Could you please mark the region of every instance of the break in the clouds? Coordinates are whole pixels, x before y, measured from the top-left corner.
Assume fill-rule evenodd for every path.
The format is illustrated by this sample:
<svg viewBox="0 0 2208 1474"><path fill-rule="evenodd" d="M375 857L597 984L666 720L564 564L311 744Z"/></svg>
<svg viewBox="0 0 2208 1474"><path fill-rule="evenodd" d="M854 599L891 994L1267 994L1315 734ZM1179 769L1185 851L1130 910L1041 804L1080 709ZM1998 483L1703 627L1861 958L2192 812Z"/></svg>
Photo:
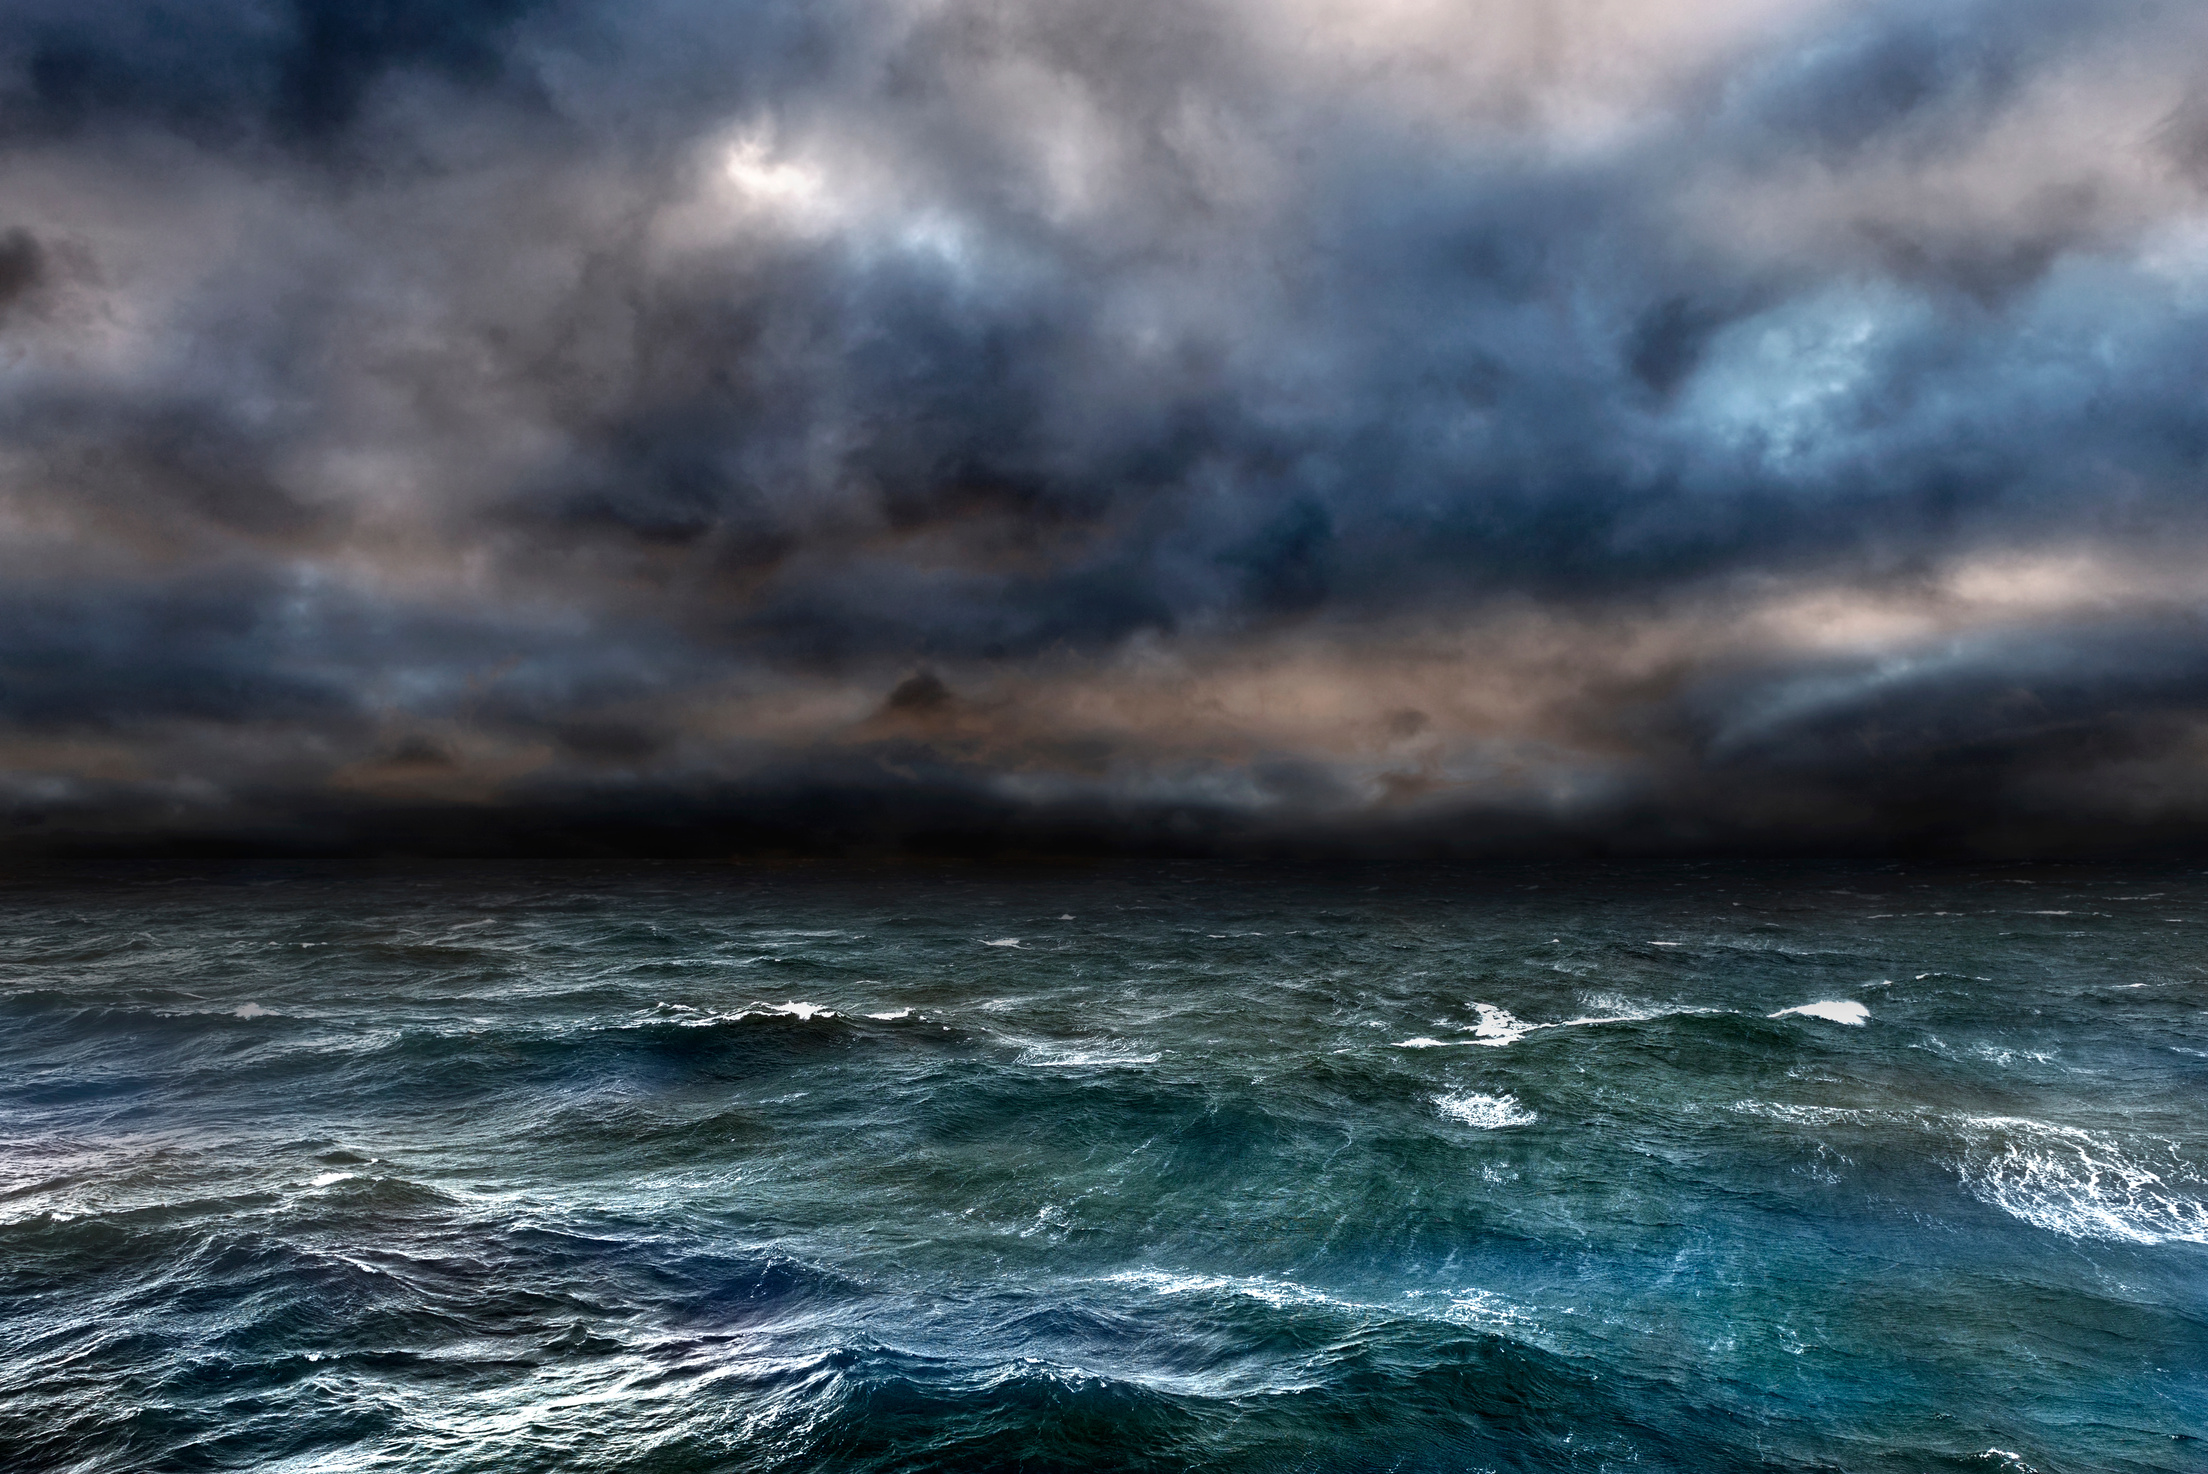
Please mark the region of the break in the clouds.
<svg viewBox="0 0 2208 1474"><path fill-rule="evenodd" d="M2208 12L2192 0L792 0L17 0L0 20L0 761L9 845L509 848L987 843L1273 848L2076 846L2194 835L2208 806Z"/></svg>

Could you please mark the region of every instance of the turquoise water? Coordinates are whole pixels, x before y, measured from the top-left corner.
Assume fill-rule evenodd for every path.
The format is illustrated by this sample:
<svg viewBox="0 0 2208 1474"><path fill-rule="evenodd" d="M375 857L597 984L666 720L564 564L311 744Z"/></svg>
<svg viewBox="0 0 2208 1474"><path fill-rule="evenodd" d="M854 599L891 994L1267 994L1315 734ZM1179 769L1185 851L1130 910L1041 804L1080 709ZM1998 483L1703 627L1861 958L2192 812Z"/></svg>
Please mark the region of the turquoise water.
<svg viewBox="0 0 2208 1474"><path fill-rule="evenodd" d="M17 879L0 895L0 1444L8 1470L2164 1470L2208 1469L2208 881L2199 870L1698 865L1457 870L1130 864L1057 870L684 867L119 869Z"/></svg>

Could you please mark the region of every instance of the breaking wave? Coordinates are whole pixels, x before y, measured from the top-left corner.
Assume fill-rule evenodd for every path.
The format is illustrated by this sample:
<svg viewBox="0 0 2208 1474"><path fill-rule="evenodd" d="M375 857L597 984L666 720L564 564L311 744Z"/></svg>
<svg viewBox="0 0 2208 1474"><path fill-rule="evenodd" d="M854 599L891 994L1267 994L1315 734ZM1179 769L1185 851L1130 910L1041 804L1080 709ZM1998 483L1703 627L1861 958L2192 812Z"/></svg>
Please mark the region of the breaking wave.
<svg viewBox="0 0 2208 1474"><path fill-rule="evenodd" d="M1516 1097L1508 1094L1498 1096L1474 1093L1436 1096L1435 1105L1444 1115L1478 1129L1489 1130L1532 1124L1537 1118L1536 1113L1522 1108Z"/></svg>
<svg viewBox="0 0 2208 1474"><path fill-rule="evenodd" d="M2143 1152L2103 1133L2015 1117L1980 1116L1959 1118L1968 1143L1957 1169L1972 1196L2034 1226L2072 1238L2110 1240L2152 1245L2173 1241L2208 1243L2208 1176L2180 1155L2176 1143L2164 1142L2160 1153Z"/></svg>

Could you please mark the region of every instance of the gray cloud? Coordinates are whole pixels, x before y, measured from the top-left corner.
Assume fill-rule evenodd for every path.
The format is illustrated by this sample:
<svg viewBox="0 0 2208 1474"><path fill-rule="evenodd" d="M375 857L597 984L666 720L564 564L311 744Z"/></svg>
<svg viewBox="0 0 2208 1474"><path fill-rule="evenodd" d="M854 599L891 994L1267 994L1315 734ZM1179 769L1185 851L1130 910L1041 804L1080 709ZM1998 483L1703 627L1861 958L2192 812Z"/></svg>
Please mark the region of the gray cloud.
<svg viewBox="0 0 2208 1474"><path fill-rule="evenodd" d="M2204 816L2199 483L2208 459L2206 20L2179 3L1677 4L1244 3L452 4L108 3L13 6L0 36L0 766L21 843L405 848L1068 844L1175 848L2065 846L2187 841Z"/></svg>

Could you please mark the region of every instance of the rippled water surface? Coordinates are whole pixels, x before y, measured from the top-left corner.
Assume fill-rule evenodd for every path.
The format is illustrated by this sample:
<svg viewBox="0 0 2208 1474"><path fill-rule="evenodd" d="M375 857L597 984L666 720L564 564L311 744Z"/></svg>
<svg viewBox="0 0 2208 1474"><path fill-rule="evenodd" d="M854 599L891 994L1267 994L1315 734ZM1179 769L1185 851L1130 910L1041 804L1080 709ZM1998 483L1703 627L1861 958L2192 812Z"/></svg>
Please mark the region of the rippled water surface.
<svg viewBox="0 0 2208 1474"><path fill-rule="evenodd" d="M17 878L0 891L0 1458L8 1470L2040 1470L2208 1470L2208 879L2197 869L1690 866L1351 870L1133 864L1060 870L684 867L119 869Z"/></svg>

